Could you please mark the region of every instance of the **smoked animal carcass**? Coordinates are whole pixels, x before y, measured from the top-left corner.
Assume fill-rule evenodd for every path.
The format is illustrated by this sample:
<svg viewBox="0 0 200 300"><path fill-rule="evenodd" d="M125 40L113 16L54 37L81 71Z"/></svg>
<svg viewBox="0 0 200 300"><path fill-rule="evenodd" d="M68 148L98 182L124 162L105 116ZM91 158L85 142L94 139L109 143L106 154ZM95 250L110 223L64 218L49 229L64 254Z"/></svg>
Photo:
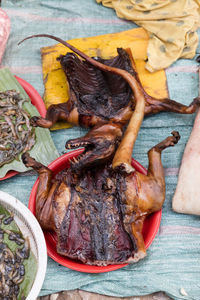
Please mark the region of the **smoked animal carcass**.
<svg viewBox="0 0 200 300"><path fill-rule="evenodd" d="M180 138L178 132L173 132L171 136L155 146L148 152L149 160L149 164L147 176L135 171L131 166L126 168L132 172L126 172L123 165L123 157L126 153L117 152L121 159L119 165L117 160L115 162L119 167L113 168L111 161L92 168L84 169L77 174L71 167L58 174L53 179L53 174L51 170L31 158L28 153L23 154L23 161L27 167L31 167L39 173L39 185L36 198L36 216L41 226L45 230L50 230L55 232L57 236L57 252L72 259L79 260L86 264L102 266L111 264L134 263L146 256L146 250L143 238L142 231L145 218L150 214L161 209L165 198L165 185L164 172L161 161L161 151L170 146L174 146ZM76 159L81 160L81 156Z"/></svg>
<svg viewBox="0 0 200 300"><path fill-rule="evenodd" d="M79 260L86 264L104 266L109 264L132 263L141 259L146 255L146 251L142 234L143 224L146 216L156 211L160 210L165 199L165 184L164 173L161 161L161 153L164 149L177 143L180 137L178 132L172 132L172 136L168 137L163 141L155 146L148 152L149 164L147 176L137 172L131 165L132 151L144 116L145 106L145 97L137 81L134 77L125 71L121 71L128 82L134 95L135 106L122 139L118 146L112 150L115 155L107 155L106 141L102 146L104 151L92 148L93 136L89 133L90 143L77 140L76 147L84 145L85 149L82 154L75 158L70 167L53 178L52 171L34 159L27 152L22 155L23 162L27 167L31 167L39 173L39 184L36 199L36 217L44 230L54 230L57 235L57 252L70 258ZM106 140L112 135L105 130ZM117 74L121 73L120 69L113 69ZM98 137L98 128L94 136ZM102 157L99 161L99 152Z"/></svg>
<svg viewBox="0 0 200 300"><path fill-rule="evenodd" d="M193 101L189 107L185 106L169 99L155 99L146 94L141 84L129 52L123 49L118 49L118 56L112 60L93 59L58 38L53 38L63 43L85 60L80 60L76 55L71 53L59 58L68 79L70 87L70 98L68 102L49 107L46 118L36 117L32 118L32 125L50 128L58 120L63 119L73 124L91 128L85 137L71 140L66 143L66 148L84 147L84 152L72 161L69 168L53 177L51 170L36 161L26 153L22 156L25 165L36 170L39 175L39 185L36 200L36 216L44 230L54 230L57 235L57 249L58 253L91 265L104 265L137 261L147 255L142 234L143 224L146 216L161 209L165 198L165 181L161 158L162 150L177 143L180 137L176 130L171 135L148 151L149 165L146 176L134 170L131 164L132 151L141 125L145 115L162 111L171 111L179 113L193 113L199 104L198 99ZM46 35L37 35L50 37Z"/></svg>
<svg viewBox="0 0 200 300"><path fill-rule="evenodd" d="M190 105L186 106L168 98L160 99L153 98L147 94L142 86L136 70L134 60L129 49L118 48L118 56L110 59L103 59L99 57L93 59L61 39L47 34L42 34L26 38L25 40L34 37L46 37L54 39L71 49L74 53L69 52L65 55L58 58L68 81L70 90L69 100L67 102L50 106L47 111L46 118L38 117L33 117L31 120L33 126L39 126L49 128L53 126L58 120L64 120L74 125L89 128L89 132L84 137L67 141L66 146L67 149L76 148L78 145L92 149L91 156L87 158L87 166L94 162L93 155L98 153L98 163L109 159L114 156L115 151L118 146L123 134L124 129L132 115L132 113L135 109L137 93L143 96L145 102L144 111L145 116L163 111L187 114L194 113L199 105L199 99L194 99ZM82 168L83 159L75 164L77 170Z"/></svg>

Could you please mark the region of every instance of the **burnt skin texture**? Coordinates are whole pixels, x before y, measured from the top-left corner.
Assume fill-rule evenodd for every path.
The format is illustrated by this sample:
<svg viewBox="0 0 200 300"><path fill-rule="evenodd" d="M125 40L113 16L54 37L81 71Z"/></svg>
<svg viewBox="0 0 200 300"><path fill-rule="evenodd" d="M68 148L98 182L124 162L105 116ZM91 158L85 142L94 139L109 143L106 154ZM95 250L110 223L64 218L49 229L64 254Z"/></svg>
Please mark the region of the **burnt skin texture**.
<svg viewBox="0 0 200 300"><path fill-rule="evenodd" d="M43 229L54 230L57 234L57 252L70 258L79 260L85 263L93 265L104 265L120 263L132 263L137 261L146 255L146 251L142 234L143 223L147 215L160 209L165 199L165 186L164 173L161 161L161 151L170 146L174 146L180 138L178 132L173 132L171 136L152 148L148 153L149 161L147 176L135 171L129 174L118 169L113 170L111 163L96 167L94 167L90 170L86 170L77 175L71 168L64 170L52 180L52 171L47 168L30 157L28 153L23 154L23 161L27 167L31 167L37 171L39 175L39 185L37 193L36 206L36 216Z"/></svg>
<svg viewBox="0 0 200 300"><path fill-rule="evenodd" d="M88 167L97 161L103 163L107 161L114 156L115 151L123 134L125 126L130 119L135 108L137 93L145 100L144 116L164 111L187 114L194 113L199 105L199 100L197 97L188 107L182 104L167 98L161 99L157 99L148 95L143 88L136 70L134 61L130 49L118 49L118 55L111 59L106 60L98 57L94 59L86 55L68 43L56 37L44 34L27 37L25 40L34 37L46 37L54 39L71 49L74 53L68 53L58 58L64 71L68 81L70 90L69 100L64 103L50 106L47 111L46 118L38 117L33 117L31 121L33 126L39 126L49 128L55 124L58 120L64 120L74 125L80 126L92 129L84 138L85 145L87 145L83 156L73 163L73 168L79 170L84 167ZM65 144L67 149L81 146L76 138L75 142L71 140ZM90 151L87 155L88 150L93 150L93 156ZM95 133L99 135L95 140ZM112 139L109 135L112 130ZM80 55L84 60L80 59ZM91 144L92 138L94 142Z"/></svg>
<svg viewBox="0 0 200 300"><path fill-rule="evenodd" d="M46 127L51 128L58 120L65 120L75 125L90 128L98 124L109 122L117 123L121 126L126 125L135 107L135 101L132 90L127 82L119 75L100 70L89 62L79 59L77 55L73 53L67 53L66 55L59 58L62 67L69 83L70 91L70 95L69 100L65 103L50 106L47 111L46 119L40 117L32 118L32 124L36 126ZM186 114L190 114L196 111L199 104L199 100L195 98L189 106L184 105L168 98L158 99L152 97L145 92L142 86L136 70L133 58L129 49L118 49L118 55L112 59L108 60L97 58L96 60L108 66L108 71L110 66L124 70L130 73L136 79L145 98L145 115L155 114L164 111Z"/></svg>
<svg viewBox="0 0 200 300"><path fill-rule="evenodd" d="M70 86L70 91L74 92L76 100L76 105L79 116L79 125L90 127L92 124L84 122L84 116L95 116L103 121L109 121L115 118L115 117L119 112L130 104L130 101L132 93L131 89L125 80L124 80L118 75L106 72L103 72L86 61L80 60L75 53L69 53L66 55L60 57L60 62ZM127 71L133 75L133 70L127 53L122 49L118 49L118 56L113 59L105 60L98 58L96 59L104 64L113 66Z"/></svg>

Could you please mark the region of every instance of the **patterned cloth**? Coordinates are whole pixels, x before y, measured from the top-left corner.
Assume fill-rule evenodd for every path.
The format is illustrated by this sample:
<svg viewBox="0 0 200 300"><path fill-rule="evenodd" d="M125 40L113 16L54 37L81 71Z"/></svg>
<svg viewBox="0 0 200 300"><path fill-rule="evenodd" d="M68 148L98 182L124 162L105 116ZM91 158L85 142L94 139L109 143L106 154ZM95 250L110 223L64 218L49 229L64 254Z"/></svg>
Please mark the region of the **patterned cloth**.
<svg viewBox="0 0 200 300"><path fill-rule="evenodd" d="M147 252L147 257L138 263L112 272L99 274L87 274L74 271L60 265L49 258L45 280L40 295L45 295L62 290L81 289L107 295L123 297L148 294L157 291L164 291L174 299L200 299L200 240L199 217L176 214L171 209L171 202L177 180L177 176L182 154L193 124L194 115L181 115L164 113L154 116L150 116L144 120L134 150L133 157L146 167L148 166L147 153L148 149L169 135L172 130L178 130L182 138L176 147L165 150L162 158L166 176L166 200L164 204L160 229L158 234ZM2 0L2 7L7 13L11 19L11 32L2 64L11 68L14 73L26 80L36 88L42 96L43 88L40 49L41 47L55 44L53 40L41 39L35 39L18 46L19 41L28 35L40 33L47 33L56 35L66 40L127 30L137 26L132 22L118 19L114 11L97 4L95 0L62 0L58 1L52 0ZM198 95L198 83L197 64L195 60L181 59L166 70L169 93L171 97L185 104L189 104L193 98ZM0 183L0 189L13 195L27 205L32 187L36 179L35 175L24 176L21 174ZM75 127L52 132L51 135L60 154L64 151L66 140L83 135L85 130ZM189 295L184 296L184 291ZM196 52L200 52L199 46Z"/></svg>
<svg viewBox="0 0 200 300"><path fill-rule="evenodd" d="M193 58L198 44L198 36L196 32L197 29L200 25L200 1L198 0L150 0L97 0L98 3L102 2L103 5L114 8L118 17L131 20L148 31L150 38L148 46L148 61L146 64L146 68L151 72L168 67L179 58Z"/></svg>

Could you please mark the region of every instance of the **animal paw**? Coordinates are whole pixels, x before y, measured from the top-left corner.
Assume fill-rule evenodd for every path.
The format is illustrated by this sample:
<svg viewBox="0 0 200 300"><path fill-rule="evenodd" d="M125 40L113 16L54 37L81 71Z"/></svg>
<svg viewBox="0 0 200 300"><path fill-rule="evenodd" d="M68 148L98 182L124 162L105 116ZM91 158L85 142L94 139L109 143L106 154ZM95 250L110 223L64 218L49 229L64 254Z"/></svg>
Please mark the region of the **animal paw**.
<svg viewBox="0 0 200 300"><path fill-rule="evenodd" d="M37 127L38 126L38 122L40 118L41 117L34 116L30 119L30 123L33 127Z"/></svg>
<svg viewBox="0 0 200 300"><path fill-rule="evenodd" d="M41 117L35 116L30 119L30 124L34 127L50 128L53 124L52 121L46 119Z"/></svg>
<svg viewBox="0 0 200 300"><path fill-rule="evenodd" d="M28 152L26 152L22 154L22 158L21 156L23 162L26 167L32 167L34 166L36 162L35 159L32 158Z"/></svg>
<svg viewBox="0 0 200 300"><path fill-rule="evenodd" d="M171 134L173 135L168 137L167 136L166 140L163 141L163 144L164 148L163 149L168 147L172 147L177 144L180 138L179 132L175 131L174 130Z"/></svg>
<svg viewBox="0 0 200 300"><path fill-rule="evenodd" d="M168 147L169 147L173 146L177 144L180 138L180 136L178 132L176 131L171 132L172 136L169 136L164 140L158 144L154 147L153 148L158 150L159 152L167 148Z"/></svg>
<svg viewBox="0 0 200 300"><path fill-rule="evenodd" d="M171 142L170 146L175 146L173 145L177 144L180 139L180 135L178 131L175 131L171 132L172 136L168 138L172 141Z"/></svg>
<svg viewBox="0 0 200 300"><path fill-rule="evenodd" d="M199 107L200 105L200 96L199 96L195 98L194 97L193 103L198 105Z"/></svg>

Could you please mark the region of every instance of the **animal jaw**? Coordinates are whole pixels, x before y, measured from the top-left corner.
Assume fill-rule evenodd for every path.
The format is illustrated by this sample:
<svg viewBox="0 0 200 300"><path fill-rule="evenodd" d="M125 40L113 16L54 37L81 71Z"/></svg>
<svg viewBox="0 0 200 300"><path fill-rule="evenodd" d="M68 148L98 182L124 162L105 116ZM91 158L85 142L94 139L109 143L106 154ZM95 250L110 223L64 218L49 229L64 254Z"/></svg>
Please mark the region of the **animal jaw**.
<svg viewBox="0 0 200 300"><path fill-rule="evenodd" d="M113 157L120 142L122 136L122 132L120 127L116 124L104 124L97 126L93 128L83 137L67 141L66 145L66 149L73 149L81 147L84 147L84 152L71 162L71 168L75 171L81 171L82 169L90 167L99 164L104 164L112 160Z"/></svg>

